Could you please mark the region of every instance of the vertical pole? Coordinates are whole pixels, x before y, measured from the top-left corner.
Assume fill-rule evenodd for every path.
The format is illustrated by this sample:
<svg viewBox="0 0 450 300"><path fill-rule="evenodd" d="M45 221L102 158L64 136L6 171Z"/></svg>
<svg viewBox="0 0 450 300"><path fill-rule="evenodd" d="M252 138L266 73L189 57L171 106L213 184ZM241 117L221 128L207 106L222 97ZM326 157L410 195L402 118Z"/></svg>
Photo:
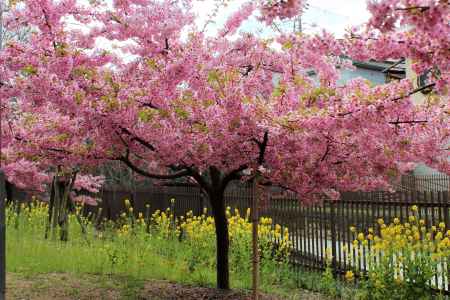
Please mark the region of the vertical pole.
<svg viewBox="0 0 450 300"><path fill-rule="evenodd" d="M442 194L442 200L444 203L444 221L448 229L450 227L450 223L449 219L450 215L450 206L449 208L450 198L449 191L443 191ZM448 257L444 260L446 261L447 274L446 279L447 289L450 289L450 261ZM445 274L444 277L444 285L443 289L445 289ZM449 182L450 184L450 179Z"/></svg>
<svg viewBox="0 0 450 300"><path fill-rule="evenodd" d="M295 20L297 26L293 29L298 33L303 33L302 18L301 14L297 16Z"/></svg>
<svg viewBox="0 0 450 300"><path fill-rule="evenodd" d="M5 190L5 179L4 174L2 170L0 170L0 300L5 300L6 271L6 235L5 214L5 199L6 195Z"/></svg>
<svg viewBox="0 0 450 300"><path fill-rule="evenodd" d="M199 193L198 191L199 195L199 198L200 202L199 207L199 211L198 215L201 215L204 210L205 206L204 195L200 187Z"/></svg>
<svg viewBox="0 0 450 300"><path fill-rule="evenodd" d="M259 278L259 258L258 235L259 211L258 212L259 193L258 186L259 182L258 181L259 177L257 172L254 178L252 184L252 206L251 210L252 226L252 254L253 258L252 265L252 300L258 300L259 298L258 294Z"/></svg>
<svg viewBox="0 0 450 300"><path fill-rule="evenodd" d="M0 300L5 300L6 276L6 242L5 207L5 199L6 195L5 186L5 179L3 171L0 169ZM4 1L0 0L0 51L2 50L3 44L3 19ZM2 144L1 137L2 133L1 122L1 109L0 111L0 152L1 154ZM1 168L1 159L0 161L0 166Z"/></svg>
<svg viewBox="0 0 450 300"><path fill-rule="evenodd" d="M172 232L175 232L176 230L176 224L175 219L176 221L175 204L175 198L171 198L170 201L170 207L172 216L171 220L172 228Z"/></svg>
<svg viewBox="0 0 450 300"><path fill-rule="evenodd" d="M336 223L337 219L336 210L336 201L332 200L327 200L330 201L331 229L331 236L332 248L331 246L332 254L332 266L333 272L336 276L337 272L337 261L336 257L337 253L337 240Z"/></svg>

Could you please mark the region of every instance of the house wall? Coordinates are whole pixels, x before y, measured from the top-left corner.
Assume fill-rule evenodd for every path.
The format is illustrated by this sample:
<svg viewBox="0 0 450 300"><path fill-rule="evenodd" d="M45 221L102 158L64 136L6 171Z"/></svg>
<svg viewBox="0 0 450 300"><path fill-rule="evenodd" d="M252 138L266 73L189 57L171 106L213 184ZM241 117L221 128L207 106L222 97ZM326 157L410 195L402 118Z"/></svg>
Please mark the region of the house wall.
<svg viewBox="0 0 450 300"><path fill-rule="evenodd" d="M406 61L406 78L410 79L413 83L413 88L417 88L418 87L417 80L418 77L416 73L412 70L411 65L411 61L412 60L408 59ZM413 95L412 94L412 99L414 103L418 104L422 104L425 101L426 97L423 93L420 92Z"/></svg>
<svg viewBox="0 0 450 300"><path fill-rule="evenodd" d="M370 81L374 84L377 85L386 83L386 74L380 71L367 69L359 67L352 70L346 69L341 69L341 75L338 81L338 85L342 86L348 81L355 78L361 77ZM413 173L415 175L427 175L442 174L437 171L422 164L417 166ZM414 88L417 88L417 75L412 71L411 67L411 63L408 59L406 62L406 77L412 80L414 84ZM417 93L412 96L414 103L419 104L426 100L426 95L421 93ZM275 75L273 80L276 85L278 82L280 77L279 73ZM318 76L314 75L309 76L315 81L317 81L317 77ZM318 82L315 83L319 84Z"/></svg>
<svg viewBox="0 0 450 300"><path fill-rule="evenodd" d="M337 82L338 86L343 86L347 82L352 79L356 78L361 77L368 80L376 85L385 83L386 79L385 74L379 71L366 69L357 67L353 70L349 69L340 69L340 77ZM316 74L313 74L308 77L314 81L316 85L320 84ZM278 83L280 76L279 74L275 74L273 82L276 84Z"/></svg>
<svg viewBox="0 0 450 300"><path fill-rule="evenodd" d="M419 164L416 168L413 173L415 174L413 175L428 175L443 174L436 170L429 167L423 164ZM414 88L418 88L417 79L418 77L416 73L412 70L411 65L411 60L407 59L406 62L406 78L410 79L413 83ZM412 95L412 99L415 104L423 104L427 97L424 93L419 92Z"/></svg>
<svg viewBox="0 0 450 300"><path fill-rule="evenodd" d="M385 74L379 71L371 70L361 68L357 68L354 70L342 69L341 72L341 77L338 81L338 85L343 85L348 81L355 78L360 77L361 77L370 81L376 85L385 83Z"/></svg>

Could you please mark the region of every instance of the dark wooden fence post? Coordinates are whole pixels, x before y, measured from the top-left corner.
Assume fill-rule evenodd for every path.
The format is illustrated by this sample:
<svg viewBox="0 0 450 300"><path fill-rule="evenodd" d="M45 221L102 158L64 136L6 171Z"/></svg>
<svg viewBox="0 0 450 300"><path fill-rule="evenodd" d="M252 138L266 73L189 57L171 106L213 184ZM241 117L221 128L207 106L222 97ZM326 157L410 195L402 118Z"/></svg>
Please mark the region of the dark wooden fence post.
<svg viewBox="0 0 450 300"><path fill-rule="evenodd" d="M450 214L450 194L449 196L450 188L449 191L442 191L441 194L441 200L443 204L443 214L444 222L446 226L446 228L450 228L450 220L449 222ZM450 291L450 264L449 266L450 261L447 257L445 261L446 263L446 275L444 272L442 277L444 286L443 284L442 290L445 290ZM450 184L450 179L448 182L449 186Z"/></svg>
<svg viewBox="0 0 450 300"><path fill-rule="evenodd" d="M252 232L252 300L259 300L258 288L259 290L260 273L260 258L258 242L259 209L259 196L260 198L259 189L259 171L253 179L251 193L252 191L251 200L251 210Z"/></svg>
<svg viewBox="0 0 450 300"><path fill-rule="evenodd" d="M332 200L327 200L330 201L330 212L331 228L330 227L331 234L331 239L332 247L331 245L332 257L332 266L333 272L336 276L338 274L337 263L337 247L338 249L337 240L336 224L337 220L336 211L336 201Z"/></svg>
<svg viewBox="0 0 450 300"><path fill-rule="evenodd" d="M199 206L199 214L197 215L201 215L203 213L205 206L206 208L205 203L204 194L200 189L199 194L200 203ZM210 213L209 210L208 213Z"/></svg>
<svg viewBox="0 0 450 300"><path fill-rule="evenodd" d="M450 214L450 198L449 191L443 191L442 193L442 197L444 205L444 221L448 229L449 227L450 229L450 220L449 222Z"/></svg>
<svg viewBox="0 0 450 300"><path fill-rule="evenodd" d="M0 300L5 300L6 276L6 234L5 213L5 199L6 195L5 186L5 179L4 174L2 170L0 170Z"/></svg>

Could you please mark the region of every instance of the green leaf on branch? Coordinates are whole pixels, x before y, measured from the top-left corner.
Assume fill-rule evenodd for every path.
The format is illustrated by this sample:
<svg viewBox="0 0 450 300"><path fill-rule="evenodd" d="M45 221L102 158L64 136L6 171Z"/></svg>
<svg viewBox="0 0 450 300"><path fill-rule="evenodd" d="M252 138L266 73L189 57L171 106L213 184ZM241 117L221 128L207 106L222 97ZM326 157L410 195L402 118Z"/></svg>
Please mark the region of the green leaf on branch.
<svg viewBox="0 0 450 300"><path fill-rule="evenodd" d="M153 118L158 112L156 109L150 108L143 108L138 112L138 116L139 120L145 123L146 123L152 120Z"/></svg>
<svg viewBox="0 0 450 300"><path fill-rule="evenodd" d="M32 75L36 75L37 73L37 69L32 65L28 65L22 68L22 73L26 76Z"/></svg>

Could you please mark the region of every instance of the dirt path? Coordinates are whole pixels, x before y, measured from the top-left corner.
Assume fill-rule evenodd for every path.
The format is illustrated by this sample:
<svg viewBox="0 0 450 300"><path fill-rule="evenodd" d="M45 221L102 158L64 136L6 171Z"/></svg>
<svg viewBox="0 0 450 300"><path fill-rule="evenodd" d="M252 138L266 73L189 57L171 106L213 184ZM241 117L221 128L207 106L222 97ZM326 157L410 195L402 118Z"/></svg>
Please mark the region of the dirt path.
<svg viewBox="0 0 450 300"><path fill-rule="evenodd" d="M228 292L224 292L213 288L190 286L164 281L159 281L155 280L143 282L130 281L125 278L104 276L86 275L81 278L75 278L70 275L58 273L36 275L32 277L26 277L22 275L9 273L7 276L7 300L49 300L53 299L60 300L86 300L90 299L97 300L103 299L108 300L124 299L149 300L176 300L180 299L187 300L237 300L250 299L247 292L233 290ZM291 297L280 297L268 295L262 295L261 300L295 299L316 300L324 300L325 298L316 294L304 291L300 291Z"/></svg>

